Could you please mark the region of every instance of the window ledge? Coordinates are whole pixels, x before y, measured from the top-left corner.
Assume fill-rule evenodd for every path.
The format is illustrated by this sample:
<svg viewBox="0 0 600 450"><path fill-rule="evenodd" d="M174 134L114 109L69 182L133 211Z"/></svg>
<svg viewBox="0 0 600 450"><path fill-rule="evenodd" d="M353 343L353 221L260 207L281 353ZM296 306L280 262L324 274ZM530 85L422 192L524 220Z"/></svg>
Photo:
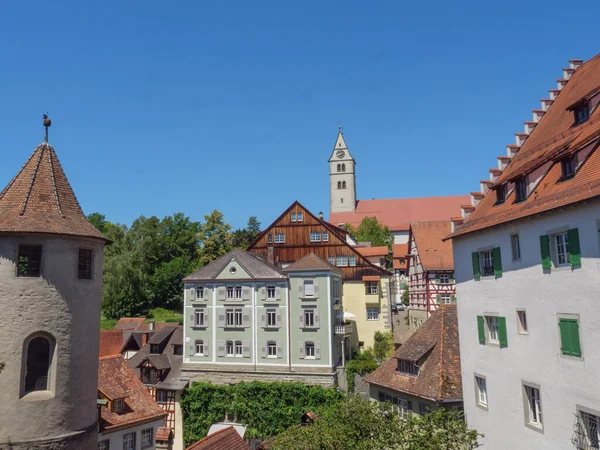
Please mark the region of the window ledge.
<svg viewBox="0 0 600 450"><path fill-rule="evenodd" d="M317 296L300 296L298 297L302 300L318 300L319 297Z"/></svg>
<svg viewBox="0 0 600 450"><path fill-rule="evenodd" d="M487 411L488 411L488 406L480 403L478 402L476 402L476 406L481 409Z"/></svg>
<svg viewBox="0 0 600 450"><path fill-rule="evenodd" d="M42 391L36 391L30 392L24 395L21 399L21 400L26 401L43 401L52 399L54 396L53 392L52 392L48 390L44 390Z"/></svg>
<svg viewBox="0 0 600 450"><path fill-rule="evenodd" d="M544 434L543 425L537 425L526 421L525 426L537 432Z"/></svg>

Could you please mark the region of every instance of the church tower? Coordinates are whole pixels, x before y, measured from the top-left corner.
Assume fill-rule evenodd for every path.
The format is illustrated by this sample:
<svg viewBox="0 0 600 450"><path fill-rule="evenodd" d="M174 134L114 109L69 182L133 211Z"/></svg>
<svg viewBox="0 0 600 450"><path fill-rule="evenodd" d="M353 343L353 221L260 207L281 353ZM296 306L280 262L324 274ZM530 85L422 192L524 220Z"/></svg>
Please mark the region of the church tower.
<svg viewBox="0 0 600 450"><path fill-rule="evenodd" d="M100 317L104 246L108 241L86 218L74 194L53 148L45 139L34 151L20 171L0 193L0 341L0 448L48 450L95 449L97 445L97 383ZM46 135L51 121L45 116Z"/></svg>
<svg viewBox="0 0 600 450"><path fill-rule="evenodd" d="M330 194L330 213L347 212L354 212L356 207L356 179L355 168L356 164L345 142L343 133L340 127L333 151L329 160Z"/></svg>

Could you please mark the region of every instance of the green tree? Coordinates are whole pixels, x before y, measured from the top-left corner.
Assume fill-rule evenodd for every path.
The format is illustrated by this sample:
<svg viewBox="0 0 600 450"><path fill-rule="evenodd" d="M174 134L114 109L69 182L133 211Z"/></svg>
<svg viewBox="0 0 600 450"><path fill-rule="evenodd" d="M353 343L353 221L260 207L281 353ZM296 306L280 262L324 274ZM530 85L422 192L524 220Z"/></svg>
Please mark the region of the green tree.
<svg viewBox="0 0 600 450"><path fill-rule="evenodd" d="M376 217L365 217L357 228L356 228L349 224L345 224L345 229L360 242L370 242L374 246L386 246L391 249L391 245L395 242L392 234L389 230L388 227L379 222Z"/></svg>
<svg viewBox="0 0 600 450"><path fill-rule="evenodd" d="M374 341L373 352L376 359L381 363L386 360L391 356L394 351L395 344L394 342L393 331L376 331L374 334Z"/></svg>
<svg viewBox="0 0 600 450"><path fill-rule="evenodd" d="M409 306L409 293L408 284L406 284L402 295L402 302L405 306Z"/></svg>
<svg viewBox="0 0 600 450"><path fill-rule="evenodd" d="M256 216L251 216L248 221L247 223L246 230L255 238L260 232L261 223Z"/></svg>
<svg viewBox="0 0 600 450"><path fill-rule="evenodd" d="M261 224L258 220L256 216L251 216L248 221L246 228L242 229L235 230L232 234L232 247L235 248L246 250L254 240L260 232L260 226Z"/></svg>
<svg viewBox="0 0 600 450"><path fill-rule="evenodd" d="M201 246L199 250L199 259L201 264L206 265L221 256L227 253L233 248L232 241L231 225L225 221L222 213L214 209L210 215L204 215L205 222L200 225L198 236Z"/></svg>
<svg viewBox="0 0 600 450"><path fill-rule="evenodd" d="M105 233L107 222L105 216L97 212L93 213L92 213L87 216L88 221L94 225L97 229L103 233Z"/></svg>
<svg viewBox="0 0 600 450"><path fill-rule="evenodd" d="M366 350L358 352L354 357L354 358L347 362L345 366L346 372L346 377L348 389L349 392L354 392L355 383L354 376L356 374L364 376L372 372L377 369L378 365L373 352L372 348L367 348Z"/></svg>

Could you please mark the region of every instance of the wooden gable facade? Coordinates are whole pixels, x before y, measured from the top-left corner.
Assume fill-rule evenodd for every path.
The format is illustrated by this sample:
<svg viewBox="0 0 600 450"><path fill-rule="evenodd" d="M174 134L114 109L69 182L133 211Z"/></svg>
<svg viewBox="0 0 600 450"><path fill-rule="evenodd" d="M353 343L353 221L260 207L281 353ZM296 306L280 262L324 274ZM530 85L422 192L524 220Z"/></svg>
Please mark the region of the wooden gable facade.
<svg viewBox="0 0 600 450"><path fill-rule="evenodd" d="M343 271L343 281L363 281L363 277L390 277L391 273L372 264L347 242L347 232L341 228L330 224L314 215L296 200L291 206L268 227L258 235L254 242L249 246L248 251L262 254L276 263L283 266L290 264L307 255L313 253L325 260L337 266Z"/></svg>

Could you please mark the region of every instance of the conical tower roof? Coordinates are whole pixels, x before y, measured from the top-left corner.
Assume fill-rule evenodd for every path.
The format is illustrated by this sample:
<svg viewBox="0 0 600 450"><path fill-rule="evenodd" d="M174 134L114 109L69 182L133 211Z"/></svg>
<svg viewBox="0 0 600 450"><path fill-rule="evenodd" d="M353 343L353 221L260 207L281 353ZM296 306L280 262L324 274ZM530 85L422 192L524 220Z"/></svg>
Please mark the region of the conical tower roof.
<svg viewBox="0 0 600 450"><path fill-rule="evenodd" d="M94 226L86 218L69 183L52 146L46 142L38 146L20 171L0 193L0 233L8 232L13 233L46 233L96 238L108 241L106 237Z"/></svg>

